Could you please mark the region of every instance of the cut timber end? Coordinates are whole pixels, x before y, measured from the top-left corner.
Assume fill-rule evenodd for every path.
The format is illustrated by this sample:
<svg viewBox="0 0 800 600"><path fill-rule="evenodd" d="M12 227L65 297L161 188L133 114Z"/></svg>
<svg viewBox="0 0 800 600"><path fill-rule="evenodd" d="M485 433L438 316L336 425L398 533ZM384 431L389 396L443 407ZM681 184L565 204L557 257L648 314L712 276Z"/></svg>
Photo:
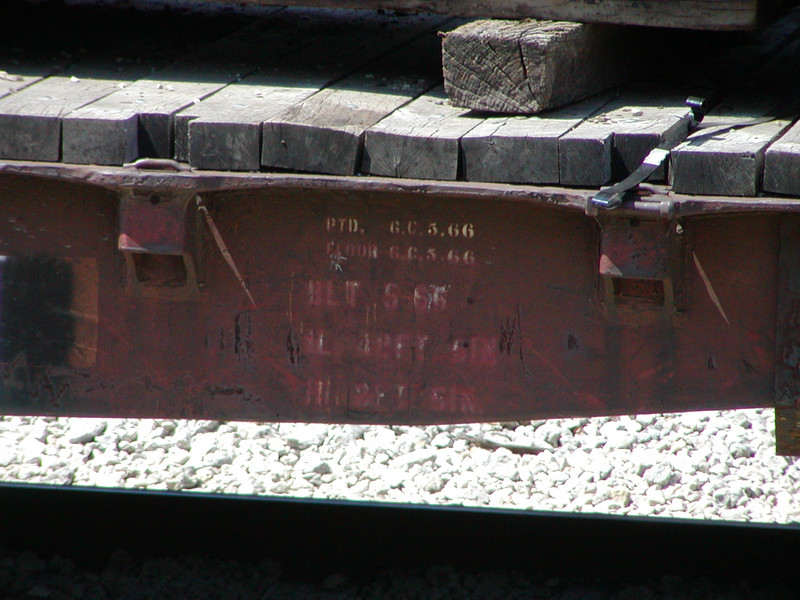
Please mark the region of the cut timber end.
<svg viewBox="0 0 800 600"><path fill-rule="evenodd" d="M81 69L77 68L58 76L46 78L0 100L0 158L27 160L56 161L60 159L60 150L62 135L62 121L64 116L117 90L117 85L142 75L142 69L133 69L122 73L107 69Z"/></svg>
<svg viewBox="0 0 800 600"><path fill-rule="evenodd" d="M471 181L504 182L546 184L558 184L560 180L559 171L559 139L603 106L609 99L609 95L599 95L572 106L535 116L500 116L487 118L461 139L464 178Z"/></svg>
<svg viewBox="0 0 800 600"><path fill-rule="evenodd" d="M796 124L786 132L786 134L770 146L766 153L763 186L765 191L775 193L787 195L800 195L800 178L796 177L800 170L800 124Z"/></svg>
<svg viewBox="0 0 800 600"><path fill-rule="evenodd" d="M617 27L553 21L496 21L487 20L468 23L444 36L442 48L445 90L454 106L499 113L530 114L569 103L607 88L620 81L629 69L631 61L624 51L628 44L627 36L634 34Z"/></svg>
<svg viewBox="0 0 800 600"><path fill-rule="evenodd" d="M574 186L600 186L610 181L621 181L639 166L651 150L666 140L682 139L687 133L687 121L679 116L685 110L678 96L659 95L656 99L634 92L623 92L620 96L559 138L560 184ZM654 175L663 180L665 176L665 169L659 169Z"/></svg>
<svg viewBox="0 0 800 600"><path fill-rule="evenodd" d="M684 194L731 196L755 196L760 190L766 150L791 125L791 121L779 118L747 125L751 120L779 114L775 107L783 105L781 100L773 96L761 96L756 99L733 95L707 115L707 121L724 126L742 125L739 129L718 130L714 128L702 129L689 137L672 151L670 158L670 180L674 192Z"/></svg>
<svg viewBox="0 0 800 600"><path fill-rule="evenodd" d="M456 180L458 176L459 142L464 135L481 123L482 119L470 118L468 111L450 106L444 98L443 90L439 86L436 90L421 96L407 105L397 110L366 131L362 167L363 172L384 176L442 180Z"/></svg>
<svg viewBox="0 0 800 600"><path fill-rule="evenodd" d="M366 67L307 98L290 109L264 122L262 137L262 151L261 162L262 166L341 175L354 175L361 164L365 132L398 109L439 84L439 70L431 67L437 63L431 60L439 53L439 40L434 34L421 36L406 46L385 55L380 63L386 67L379 71ZM402 64L399 74L395 67Z"/></svg>

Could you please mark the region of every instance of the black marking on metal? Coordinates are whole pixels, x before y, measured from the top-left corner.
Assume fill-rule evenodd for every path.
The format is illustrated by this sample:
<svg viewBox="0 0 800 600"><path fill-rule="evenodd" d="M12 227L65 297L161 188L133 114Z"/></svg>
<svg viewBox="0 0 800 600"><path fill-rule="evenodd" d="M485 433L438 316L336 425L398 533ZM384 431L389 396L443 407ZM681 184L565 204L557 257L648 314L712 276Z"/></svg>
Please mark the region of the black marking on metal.
<svg viewBox="0 0 800 600"><path fill-rule="evenodd" d="M75 342L75 318L71 312L73 296L73 271L70 263L58 258L48 256L6 257L0 264L0 361L10 363L19 357L24 357L29 368L38 369L49 366L61 366L67 364L69 353Z"/></svg>

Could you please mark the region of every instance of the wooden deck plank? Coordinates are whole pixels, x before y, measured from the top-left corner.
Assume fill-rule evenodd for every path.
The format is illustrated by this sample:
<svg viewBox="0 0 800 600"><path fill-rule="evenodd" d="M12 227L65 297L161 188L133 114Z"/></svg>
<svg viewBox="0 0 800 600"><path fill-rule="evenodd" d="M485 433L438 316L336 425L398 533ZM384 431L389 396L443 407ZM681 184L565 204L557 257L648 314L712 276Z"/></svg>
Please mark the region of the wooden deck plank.
<svg viewBox="0 0 800 600"><path fill-rule="evenodd" d="M459 150L461 138L480 123L482 119L470 115L470 111L450 105L441 86L421 96L406 106L401 107L366 131L365 136L362 171L371 174L396 177L438 180L457 180L459 173Z"/></svg>
<svg viewBox="0 0 800 600"><path fill-rule="evenodd" d="M438 67L439 39L434 33L424 35L411 44L383 57L366 68L315 94L278 116L264 122L262 138L262 166L343 175L352 175L359 171L365 131L398 108L441 83L441 75Z"/></svg>
<svg viewBox="0 0 800 600"><path fill-rule="evenodd" d="M481 20L466 24L448 33L442 42L442 56L445 90L453 105L483 111L518 114L534 114L546 109L565 105L611 87L629 71L634 54L627 50L636 39L633 31L625 28L558 21L519 21Z"/></svg>
<svg viewBox="0 0 800 600"><path fill-rule="evenodd" d="M665 94L649 99L640 95L636 98L621 100L618 110L607 113L606 118L616 121L613 127L612 180L622 180L638 168L649 152L664 142L672 144L686 137L688 130L688 120L680 117L688 111L684 103L686 95L672 96ZM666 165L662 165L650 176L649 181L666 181Z"/></svg>
<svg viewBox="0 0 800 600"><path fill-rule="evenodd" d="M261 124L304 100L324 87L353 72L392 48L403 44L425 32L430 32L448 20L443 17L421 16L396 17L369 13L334 31L290 52L278 45L269 62L257 73L229 86L179 115L176 126L176 137L182 137L185 123L188 162L196 167L230 170L256 170L260 169ZM298 37L297 32L287 31L290 40ZM330 48L337 48L337 52L330 52Z"/></svg>
<svg viewBox="0 0 800 600"><path fill-rule="evenodd" d="M60 145L62 120L64 115L118 90L118 85L127 84L146 74L147 69L140 65L126 70L84 67L71 69L62 75L47 78L0 100L0 149L0 157L21 160L60 161Z"/></svg>
<svg viewBox="0 0 800 600"><path fill-rule="evenodd" d="M183 120L181 129L176 126L176 158L177 154L177 136L181 130L185 130L185 138L181 135L182 145L186 147L181 157L195 168L244 171L254 171L260 169L261 135L262 122L284 111L317 91L328 80L323 77L314 77L314 73L304 78L299 73L294 86L288 74L282 77L259 76L248 78L246 84L229 86L212 97L206 107L193 113L192 118ZM189 107L190 111L204 103Z"/></svg>
<svg viewBox="0 0 800 600"><path fill-rule="evenodd" d="M773 193L800 196L800 123L796 123L766 150L763 185L765 191Z"/></svg>
<svg viewBox="0 0 800 600"><path fill-rule="evenodd" d="M219 89L237 77L238 73L233 69L224 69L214 72L198 67L194 69L177 71L170 70L138 81L99 100L72 112L63 119L62 153L64 161L81 164L119 165L143 156L169 158L172 154L172 115L187 106Z"/></svg>
<svg viewBox="0 0 800 600"><path fill-rule="evenodd" d="M682 139L688 133L688 121L680 117L688 111L683 102L686 96L658 93L626 92L610 103L597 113L561 137L559 141L560 181L563 185L588 186L601 186L613 180L619 181L635 170L650 151L664 141ZM666 172L663 168L654 173L653 180L663 180Z"/></svg>
<svg viewBox="0 0 800 600"><path fill-rule="evenodd" d="M94 55L108 45L108 35L116 36L122 18L116 13L104 13L102 37L104 43L100 43L100 14L96 7L76 7L72 10L56 6L39 6L32 3L17 2L13 3L0 3L0 21L3 25L0 46L0 97L16 92L51 75L64 70L81 55ZM79 28L81 35L74 35Z"/></svg>
<svg viewBox="0 0 800 600"><path fill-rule="evenodd" d="M62 131L62 154L65 161L81 164L122 164L140 157L171 158L173 154L173 126L174 114L224 87L255 68L254 39L273 33L278 26L275 22L263 20L183 56L175 63L112 94L106 96L65 116ZM260 24L267 22L266 32L260 30Z"/></svg>
<svg viewBox="0 0 800 600"><path fill-rule="evenodd" d="M326 7L382 9L410 11L425 11L458 16L504 18L532 18L587 22L695 29L727 30L738 29L751 29L757 26L764 8L779 7L787 3L752 0L642 0L635 2L628 0L573 0L566 2L555 0L530 0L523 2L516 0L471 1L455 0L280 0L282 4ZM273 4L279 0L225 0L231 2L250 4Z"/></svg>
<svg viewBox="0 0 800 600"><path fill-rule="evenodd" d="M24 19L19 26L24 33L14 35L21 40L19 49L3 47L3 55L34 61L46 56L46 61L38 64L51 64L52 56L56 55L57 68L72 61L73 66L54 77L48 77L0 99L0 126L5 134L0 137L0 157L34 160L60 160L62 120L68 114L120 90L119 85L127 85L162 67L178 53L184 54L243 25L242 19L220 18L213 20L190 15L179 15L168 11L155 13L132 10L104 10L95 6L80 11L77 6L74 13L71 9L56 10L40 29ZM59 48L63 50L63 56L53 50Z"/></svg>
<svg viewBox="0 0 800 600"><path fill-rule="evenodd" d="M800 195L800 164L798 142L800 142L800 131L797 123L789 129L767 149L764 162L763 186L765 191L782 194ZM800 74L800 40L796 40L786 48L775 64L771 65L773 82L772 87L785 90L793 89L797 98L799 89L797 83ZM795 121L798 114L793 114ZM788 112L781 115L788 116Z"/></svg>
<svg viewBox="0 0 800 600"><path fill-rule="evenodd" d="M258 26L251 28L251 39L247 41L256 59L245 57L246 61L254 66L252 71L209 97L182 110L174 118L174 158L183 162L189 162L189 122L195 119L216 118L226 111L234 124L245 112L262 110L269 102L250 101L247 94L252 91L256 98L261 98L266 90L260 88L272 85L272 77L277 72L286 73L291 67L291 61L286 59L299 48L315 42L331 32L361 20L364 12L348 13L331 10L316 10L288 9L275 14ZM292 81L301 82L304 75L298 74ZM228 111L227 109L238 105L240 111Z"/></svg>
<svg viewBox="0 0 800 600"><path fill-rule="evenodd" d="M559 184L559 155L558 150L559 138L578 125L612 99L609 94L602 94L568 107L546 112L536 116L488 117L461 139L463 172L466 180L510 183Z"/></svg>
<svg viewBox="0 0 800 600"><path fill-rule="evenodd" d="M671 152L671 184L676 192L736 196L752 196L760 193L765 173L765 157L767 148L788 129L800 109L800 87L796 83L800 77L800 38L792 36L751 73L745 89L727 99L710 113L704 122L736 123L766 116L773 120L714 135L701 130Z"/></svg>
<svg viewBox="0 0 800 600"><path fill-rule="evenodd" d="M715 135L714 129L700 130L672 151L670 158L670 181L673 189L676 193L730 196L754 196L759 193L766 149L786 129L791 125L791 120L776 118L770 121L720 133ZM706 121L723 124L738 124L762 117L782 114L784 110L775 108L782 103L774 98L759 97L732 97L709 114Z"/></svg>
<svg viewBox="0 0 800 600"><path fill-rule="evenodd" d="M38 68L34 67L30 69L19 68L15 65L5 65L0 60L0 68L6 68L10 70L0 70L0 98L12 93L16 92L28 86L41 80L50 74L49 70L45 68Z"/></svg>
<svg viewBox="0 0 800 600"><path fill-rule="evenodd" d="M426 94L438 84L436 41L431 35L427 51L398 49L392 22L397 16L372 16L391 23L374 31L343 26L327 34L323 18L317 26L288 27L257 35L255 27L231 53L212 49L214 60L200 64L213 44L143 80L140 76L167 61L180 46L183 33L140 66L125 60L142 44L124 39L121 63L116 50L108 49L97 64L77 65L59 75L32 82L11 76L5 83L24 87L0 99L0 154L11 130L3 118L17 119L33 105L37 130L16 124L11 140L18 146L46 144L58 139L63 116L103 106L109 96L137 100L130 92L146 85L149 102L157 108L153 128L170 135L184 122L186 148L191 148L191 165L199 169L256 170L262 167L346 175L367 172L387 177L596 187L625 176L649 149L668 136L682 134L683 95L671 97L653 88L634 102L627 93L615 100L590 98L591 110L578 104L532 117L487 117L442 104L435 94ZM674 161L703 187L675 180L676 192L725 196L758 194L762 175L768 192L799 195L796 161L776 166L775 176L769 171L772 160L795 160L800 151L800 131L787 129L796 112L775 111L771 101L754 108L753 100L779 96L796 79L800 12L776 25L773 33L747 34L753 45L725 69L746 71L747 77L720 79L730 85L753 84L729 103L727 116L738 120L769 113L782 117L771 122L702 139L697 136L677 149ZM122 144L118 164L141 156L149 115L137 109L134 122L115 117L121 140L135 140L136 146ZM57 145L27 160L101 161L75 159L67 152L60 158ZM685 70L690 76L702 61L701 75L724 58L722 53L706 64L707 57ZM184 82L192 90L209 83L213 89L203 100L181 87ZM726 120L726 109L720 107L707 121ZM194 104L174 113L187 99ZM171 94L183 99L168 106ZM159 144L171 152L168 137ZM702 152L714 155L703 164ZM120 66L137 72L117 73ZM247 67L251 74L235 80ZM276 51L266 52L270 41Z"/></svg>

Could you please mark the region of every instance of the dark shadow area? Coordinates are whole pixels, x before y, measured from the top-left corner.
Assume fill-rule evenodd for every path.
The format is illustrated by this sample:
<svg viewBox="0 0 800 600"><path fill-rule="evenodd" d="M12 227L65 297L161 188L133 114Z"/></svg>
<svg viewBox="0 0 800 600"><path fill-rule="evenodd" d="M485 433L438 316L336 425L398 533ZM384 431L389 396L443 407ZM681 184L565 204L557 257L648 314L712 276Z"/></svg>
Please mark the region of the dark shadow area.
<svg viewBox="0 0 800 600"><path fill-rule="evenodd" d="M0 512L3 516L0 544L13 551L32 550L45 557L63 555L88 568L101 569L113 552L123 548L134 557L193 555L258 562L268 558L279 560L286 578L321 578L319 574L342 573L354 578L391 569L423 569L445 564L461 569L500 570L525 574L591 578L608 581L671 577L700 578L708 581L794 584L798 578L793 551L800 542L799 526L755 525L697 521L388 504L356 502L217 496L210 495L35 486L0 485Z"/></svg>

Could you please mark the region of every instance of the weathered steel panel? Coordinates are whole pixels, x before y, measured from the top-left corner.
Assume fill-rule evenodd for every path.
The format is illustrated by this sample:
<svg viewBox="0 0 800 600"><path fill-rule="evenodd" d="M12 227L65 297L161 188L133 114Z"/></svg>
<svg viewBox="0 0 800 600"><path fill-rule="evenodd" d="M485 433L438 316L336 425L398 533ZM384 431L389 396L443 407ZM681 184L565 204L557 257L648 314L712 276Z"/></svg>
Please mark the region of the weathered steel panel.
<svg viewBox="0 0 800 600"><path fill-rule="evenodd" d="M777 317L778 324L777 331L775 394L776 440L776 449L778 454L789 455L800 455L800 412L798 404L800 397L800 219L792 215L787 215L781 218L780 231L780 242Z"/></svg>
<svg viewBox="0 0 800 600"><path fill-rule="evenodd" d="M295 187L204 194L203 199L255 301L254 308L207 229L187 238L184 255L155 255L158 274L192 268L192 277L140 277L147 264L133 264L118 247L120 229L135 230L139 221L120 218L132 207L112 194L91 186L8 176L0 178L0 255L5 256L0 289L0 412L12 414L131 415L238 419L418 423L607 414L772 405L774 384L778 217L773 215L694 217L680 225L689 250L703 269L671 270L685 292L685 308L623 286L608 296L601 282L601 227L581 212L537 203L401 191L338 190ZM185 217L188 233L199 224L196 205L181 195L160 194L157 203L141 197L147 217L173 231L169 223Z"/></svg>

